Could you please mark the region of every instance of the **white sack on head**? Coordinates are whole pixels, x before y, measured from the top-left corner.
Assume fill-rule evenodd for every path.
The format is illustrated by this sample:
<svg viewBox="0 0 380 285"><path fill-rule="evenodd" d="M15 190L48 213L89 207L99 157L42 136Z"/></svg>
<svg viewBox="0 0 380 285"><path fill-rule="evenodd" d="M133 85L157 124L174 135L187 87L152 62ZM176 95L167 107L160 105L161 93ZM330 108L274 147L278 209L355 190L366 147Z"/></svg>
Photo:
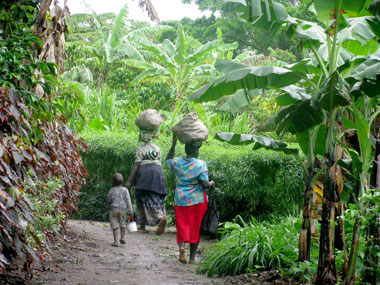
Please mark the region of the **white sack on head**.
<svg viewBox="0 0 380 285"><path fill-rule="evenodd" d="M197 113L194 110L185 116L181 121L172 127L172 131L177 137L180 142L185 143L192 143L199 142L207 140L208 136L208 129L198 117Z"/></svg>
<svg viewBox="0 0 380 285"><path fill-rule="evenodd" d="M135 125L136 124L138 128L148 130L156 130L162 122L163 121L163 117L157 110L153 109L147 109L140 114L135 121Z"/></svg>

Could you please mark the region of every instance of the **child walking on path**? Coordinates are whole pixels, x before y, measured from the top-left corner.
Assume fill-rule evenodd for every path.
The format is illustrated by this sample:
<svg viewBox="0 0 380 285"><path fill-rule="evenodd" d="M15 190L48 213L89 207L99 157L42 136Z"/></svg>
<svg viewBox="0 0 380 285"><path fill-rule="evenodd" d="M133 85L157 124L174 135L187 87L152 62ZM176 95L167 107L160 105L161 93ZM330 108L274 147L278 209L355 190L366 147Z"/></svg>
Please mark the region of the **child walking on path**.
<svg viewBox="0 0 380 285"><path fill-rule="evenodd" d="M128 209L129 213L128 213L130 217L133 212L130 196L127 188L122 186L123 182L123 177L121 173L117 173L113 175L113 187L109 191L107 198L107 203L110 207L110 212L109 216L111 228L113 232L114 242L111 246L118 246L126 243L124 238L125 234L126 222L126 210ZM120 229L120 241L119 238L119 227Z"/></svg>

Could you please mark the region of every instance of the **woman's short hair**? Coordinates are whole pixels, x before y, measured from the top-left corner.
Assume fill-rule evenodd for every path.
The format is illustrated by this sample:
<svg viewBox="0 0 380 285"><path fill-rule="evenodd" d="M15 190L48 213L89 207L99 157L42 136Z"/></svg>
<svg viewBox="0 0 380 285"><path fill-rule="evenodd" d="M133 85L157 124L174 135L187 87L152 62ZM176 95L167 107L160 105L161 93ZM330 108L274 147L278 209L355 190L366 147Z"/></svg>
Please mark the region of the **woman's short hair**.
<svg viewBox="0 0 380 285"><path fill-rule="evenodd" d="M199 148L201 147L202 143L192 144L194 143L187 143L189 144L185 144L185 151L187 155L193 156L197 156L198 154Z"/></svg>
<svg viewBox="0 0 380 285"><path fill-rule="evenodd" d="M113 187L114 186L118 186L122 185L123 181L123 177L122 174L118 173L115 173L112 178Z"/></svg>

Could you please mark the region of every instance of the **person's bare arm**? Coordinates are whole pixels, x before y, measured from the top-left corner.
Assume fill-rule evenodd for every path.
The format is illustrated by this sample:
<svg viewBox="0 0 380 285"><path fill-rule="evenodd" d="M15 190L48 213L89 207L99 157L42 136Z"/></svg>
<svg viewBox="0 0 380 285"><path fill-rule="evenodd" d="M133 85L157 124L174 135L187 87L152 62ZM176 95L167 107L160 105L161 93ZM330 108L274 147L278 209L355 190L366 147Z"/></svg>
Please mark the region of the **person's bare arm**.
<svg viewBox="0 0 380 285"><path fill-rule="evenodd" d="M130 196L128 191L126 191L126 199L127 209L132 217L133 214L133 209Z"/></svg>
<svg viewBox="0 0 380 285"><path fill-rule="evenodd" d="M137 171L140 166L141 162L135 162L135 163L129 176L125 184L125 187L129 189L131 182L134 178L134 175L135 177Z"/></svg>
<svg viewBox="0 0 380 285"><path fill-rule="evenodd" d="M215 187L215 183L214 181L200 180L200 182L203 188L207 189L209 188L213 188Z"/></svg>
<svg viewBox="0 0 380 285"><path fill-rule="evenodd" d="M166 157L166 160L171 159L175 158L174 157L176 144L177 143L177 139L176 135L173 134L173 138L172 145Z"/></svg>

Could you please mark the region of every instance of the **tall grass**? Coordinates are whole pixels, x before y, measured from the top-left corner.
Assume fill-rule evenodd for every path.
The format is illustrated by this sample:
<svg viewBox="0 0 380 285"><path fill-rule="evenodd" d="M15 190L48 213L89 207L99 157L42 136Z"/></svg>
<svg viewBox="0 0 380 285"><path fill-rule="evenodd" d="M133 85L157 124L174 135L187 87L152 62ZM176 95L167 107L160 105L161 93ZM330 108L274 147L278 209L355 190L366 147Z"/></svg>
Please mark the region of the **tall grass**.
<svg viewBox="0 0 380 285"><path fill-rule="evenodd" d="M301 226L301 219L290 216L283 219L277 219L270 222L257 222L253 217L249 223L244 222L240 217L234 222L226 222L221 230L223 237L218 243L207 249L206 256L202 261L199 268L199 273L206 273L210 277L216 275L220 276L229 275L234 275L248 272L255 268L260 268L267 269L277 267L290 267L297 260L298 254L298 237Z"/></svg>

